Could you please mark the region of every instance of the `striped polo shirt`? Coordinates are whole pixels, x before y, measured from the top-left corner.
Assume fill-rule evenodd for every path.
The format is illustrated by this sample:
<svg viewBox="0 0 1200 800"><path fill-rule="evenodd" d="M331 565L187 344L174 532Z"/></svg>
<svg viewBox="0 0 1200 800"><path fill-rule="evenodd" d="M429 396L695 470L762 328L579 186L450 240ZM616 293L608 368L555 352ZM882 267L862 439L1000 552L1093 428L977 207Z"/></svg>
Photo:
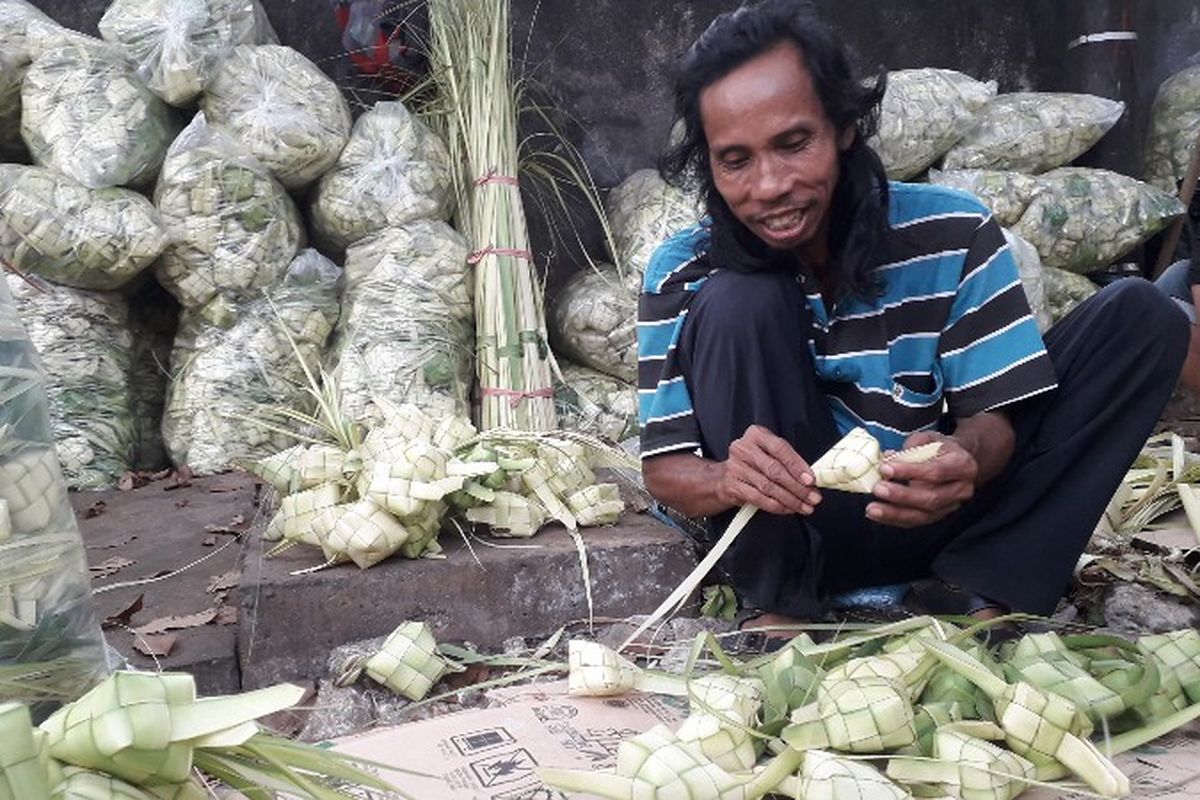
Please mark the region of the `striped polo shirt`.
<svg viewBox="0 0 1200 800"><path fill-rule="evenodd" d="M976 198L961 191L931 185L893 183L889 207L890 229L885 241L883 262L875 269L883 292L875 298L844 297L828 310L813 275L800 274L813 321L808 341L820 390L827 396L838 429L844 434L857 425L865 427L888 449L899 449L909 434L936 427L944 411L961 418L1005 406L1055 388L1056 378L1000 227ZM642 458L674 451L703 451L688 385L674 350L687 319L688 306L716 267L707 257L708 231L703 223L673 236L655 251L645 274L638 319L638 384Z"/></svg>

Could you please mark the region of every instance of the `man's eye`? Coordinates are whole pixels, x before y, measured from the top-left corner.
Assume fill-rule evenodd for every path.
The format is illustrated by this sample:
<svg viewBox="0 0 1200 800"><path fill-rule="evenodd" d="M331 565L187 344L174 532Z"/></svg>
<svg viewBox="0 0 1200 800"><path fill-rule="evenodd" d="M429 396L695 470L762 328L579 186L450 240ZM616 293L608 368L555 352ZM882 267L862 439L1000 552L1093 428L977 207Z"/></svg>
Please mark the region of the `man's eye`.
<svg viewBox="0 0 1200 800"><path fill-rule="evenodd" d="M748 159L744 158L738 158L734 159L726 159L721 162L722 168L727 171L735 171L741 169L748 163Z"/></svg>
<svg viewBox="0 0 1200 800"><path fill-rule="evenodd" d="M798 140L790 141L784 145L784 149L791 152L798 152L806 149L810 141L809 139L800 139Z"/></svg>

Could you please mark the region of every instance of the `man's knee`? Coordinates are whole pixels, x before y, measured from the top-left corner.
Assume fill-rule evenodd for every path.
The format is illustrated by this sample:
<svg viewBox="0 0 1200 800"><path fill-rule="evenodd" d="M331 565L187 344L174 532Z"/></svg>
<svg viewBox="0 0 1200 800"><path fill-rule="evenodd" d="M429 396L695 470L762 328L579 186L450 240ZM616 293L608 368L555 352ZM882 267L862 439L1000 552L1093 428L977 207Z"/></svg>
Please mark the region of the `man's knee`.
<svg viewBox="0 0 1200 800"><path fill-rule="evenodd" d="M803 308L802 300L798 296L798 287L790 276L779 274L745 274L721 271L711 276L700 290L689 312L689 319L702 319L706 331L725 339L755 338L774 329L781 324L794 324L795 317Z"/></svg>
<svg viewBox="0 0 1200 800"><path fill-rule="evenodd" d="M1130 335L1155 348L1165 348L1182 358L1187 348L1190 337L1190 325L1187 317L1173 300L1155 284L1140 278L1129 278L1117 281L1103 288L1096 298L1103 303L1106 317L1120 322Z"/></svg>

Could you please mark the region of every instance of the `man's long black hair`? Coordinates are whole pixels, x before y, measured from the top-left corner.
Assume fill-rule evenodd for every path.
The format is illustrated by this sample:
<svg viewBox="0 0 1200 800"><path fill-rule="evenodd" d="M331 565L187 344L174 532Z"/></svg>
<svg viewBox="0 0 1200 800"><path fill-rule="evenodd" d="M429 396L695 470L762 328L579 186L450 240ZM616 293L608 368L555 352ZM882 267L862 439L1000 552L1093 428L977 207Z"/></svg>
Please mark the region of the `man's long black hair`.
<svg viewBox="0 0 1200 800"><path fill-rule="evenodd" d="M862 82L853 73L847 51L830 29L814 15L807 3L796 0L767 0L718 17L680 60L675 77L675 109L684 126L682 138L661 157L658 169L672 185L698 184L713 226L708 254L715 267L746 272L795 268L793 259L785 253L771 249L734 217L715 185L700 113L700 93L743 63L783 42L792 42L799 48L825 113L839 133L854 125L857 133L851 146L840 154L840 175L830 210L830 249L840 289L866 297L878 290L873 274L888 225L888 186L883 164L865 142L878 128L879 105L886 87L886 74L881 72L872 82Z"/></svg>

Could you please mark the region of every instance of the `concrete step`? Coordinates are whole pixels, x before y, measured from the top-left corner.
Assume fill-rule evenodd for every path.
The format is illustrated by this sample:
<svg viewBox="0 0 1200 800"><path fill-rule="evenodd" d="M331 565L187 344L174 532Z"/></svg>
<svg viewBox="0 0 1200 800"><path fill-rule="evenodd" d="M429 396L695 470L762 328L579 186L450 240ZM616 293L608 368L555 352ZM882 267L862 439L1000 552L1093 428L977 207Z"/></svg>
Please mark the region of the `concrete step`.
<svg viewBox="0 0 1200 800"><path fill-rule="evenodd" d="M426 620L440 641L468 641L492 651L509 638L547 636L563 625L587 618L588 612L577 548L566 530L554 524L530 540L473 540L471 548L452 535L442 534L446 559L389 560L364 571L347 564L306 574L292 574L322 563L320 551L300 545L270 559L263 558L262 542L252 541L245 557L239 594L238 657L243 688L252 688L283 680L315 679L325 673L328 654L338 645L390 633L402 620ZM618 618L651 612L696 565L692 547L682 534L646 514L626 514L616 526L583 530L596 618Z"/></svg>

